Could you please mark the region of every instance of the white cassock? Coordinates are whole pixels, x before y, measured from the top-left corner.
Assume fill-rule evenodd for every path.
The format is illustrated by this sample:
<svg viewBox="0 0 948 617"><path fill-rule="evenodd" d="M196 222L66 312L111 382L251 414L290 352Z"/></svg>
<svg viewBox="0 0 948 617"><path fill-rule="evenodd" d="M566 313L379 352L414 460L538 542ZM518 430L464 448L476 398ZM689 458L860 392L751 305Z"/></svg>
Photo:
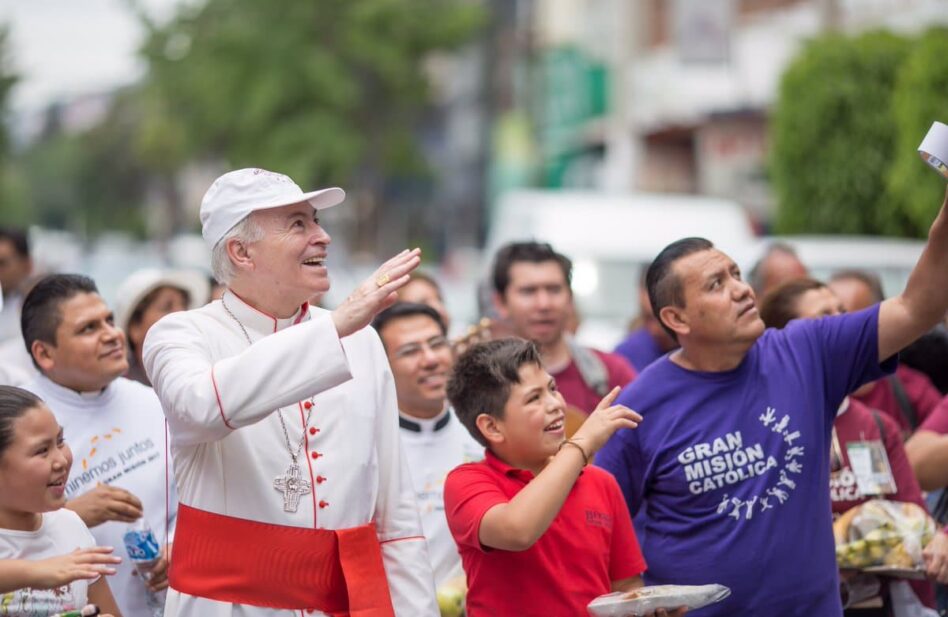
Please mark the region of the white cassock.
<svg viewBox="0 0 948 617"><path fill-rule="evenodd" d="M303 306L295 317L279 320L253 309L228 290L223 300L254 342L251 349L240 327L218 300L200 309L168 315L149 330L143 349L144 365L167 416L180 504L211 513L288 527L339 531L375 522L394 612L400 617L437 616L433 579L407 467L400 450L397 406L394 384L382 345L375 331L368 327L340 340L327 310ZM166 617L285 616L323 613L271 608L211 600L168 589ZM298 461L304 480L311 481L312 490L300 497L297 511L285 512L283 494L274 487L274 479L284 473L292 460L276 409L285 420L288 437L294 449L304 439ZM315 403L305 434L303 400ZM242 538L232 538L239 550Z"/></svg>

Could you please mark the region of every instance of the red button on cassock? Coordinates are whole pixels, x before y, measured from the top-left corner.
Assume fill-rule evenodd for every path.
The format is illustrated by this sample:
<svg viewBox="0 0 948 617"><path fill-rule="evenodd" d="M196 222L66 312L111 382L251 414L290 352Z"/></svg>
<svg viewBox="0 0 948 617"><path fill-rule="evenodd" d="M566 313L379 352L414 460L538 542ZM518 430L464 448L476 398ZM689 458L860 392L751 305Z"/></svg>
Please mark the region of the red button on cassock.
<svg viewBox="0 0 948 617"><path fill-rule="evenodd" d="M309 432L311 435L315 435L318 431L318 429L314 427L309 428Z"/></svg>
<svg viewBox="0 0 948 617"><path fill-rule="evenodd" d="M329 503L323 500L322 499L319 503L319 507L321 508L325 508L329 506Z"/></svg>
<svg viewBox="0 0 948 617"><path fill-rule="evenodd" d="M316 477L316 480L317 484L320 484L327 480L327 478L320 475Z"/></svg>
<svg viewBox="0 0 948 617"><path fill-rule="evenodd" d="M303 403L303 407L308 410L313 407L313 403L309 401L307 401Z"/></svg>
<svg viewBox="0 0 948 617"><path fill-rule="evenodd" d="M317 459L321 456L323 456L318 452L315 451L311 453L311 456L313 459Z"/></svg>

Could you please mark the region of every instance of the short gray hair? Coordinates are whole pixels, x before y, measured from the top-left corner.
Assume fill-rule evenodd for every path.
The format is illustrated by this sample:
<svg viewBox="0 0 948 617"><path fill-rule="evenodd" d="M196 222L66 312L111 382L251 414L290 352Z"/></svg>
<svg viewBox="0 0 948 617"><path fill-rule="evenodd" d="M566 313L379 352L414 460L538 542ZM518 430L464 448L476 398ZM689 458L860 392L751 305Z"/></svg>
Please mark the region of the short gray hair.
<svg viewBox="0 0 948 617"><path fill-rule="evenodd" d="M221 285L228 285L236 274L234 266L227 252L227 244L229 240L236 239L246 244L258 241L264 236L264 230L253 220L251 213L229 230L213 248L211 258L211 266L214 277Z"/></svg>

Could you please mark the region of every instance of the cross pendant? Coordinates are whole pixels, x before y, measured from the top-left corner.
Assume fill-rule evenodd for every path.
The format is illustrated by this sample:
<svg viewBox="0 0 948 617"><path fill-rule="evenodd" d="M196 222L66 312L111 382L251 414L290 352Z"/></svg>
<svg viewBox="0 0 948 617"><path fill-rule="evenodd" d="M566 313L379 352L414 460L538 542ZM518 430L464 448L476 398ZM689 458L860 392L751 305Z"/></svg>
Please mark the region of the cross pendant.
<svg viewBox="0 0 948 617"><path fill-rule="evenodd" d="M311 490L311 483L302 478L300 468L297 464L293 463L289 465L284 474L275 478L273 485L275 489L283 493L284 509L285 512L296 512L298 508L299 502L301 495L309 494Z"/></svg>

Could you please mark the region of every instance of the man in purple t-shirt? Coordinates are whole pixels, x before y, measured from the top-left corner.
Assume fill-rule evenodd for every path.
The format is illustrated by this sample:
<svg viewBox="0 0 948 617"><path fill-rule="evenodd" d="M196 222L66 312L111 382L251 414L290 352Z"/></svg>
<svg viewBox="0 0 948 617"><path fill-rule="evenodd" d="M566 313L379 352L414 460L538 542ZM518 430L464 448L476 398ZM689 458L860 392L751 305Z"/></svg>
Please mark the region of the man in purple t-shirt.
<svg viewBox="0 0 948 617"><path fill-rule="evenodd" d="M536 242L516 242L502 247L495 256L493 271L494 301L496 307L515 335L534 342L540 351L544 369L556 379L558 388L569 406L580 412L577 419L591 413L605 394L617 386L623 387L635 378L636 372L628 362L620 356L580 345L569 336L567 326L572 300L571 283L572 265L568 258L556 252L549 244Z"/></svg>
<svg viewBox="0 0 948 617"><path fill-rule="evenodd" d="M636 522L649 569L645 582L690 584L721 583L733 590L731 596L717 604L689 613L696 616L766 615L776 617L841 615L828 489L830 437L834 413L844 396L861 384L895 370L894 354L933 326L948 307L948 197L930 231L930 240L902 295L857 313L793 323L784 330L764 330L751 288L741 279L737 264L706 240L691 237L666 247L649 268L647 283L655 314L682 348L657 361L620 395L618 402L638 411L644 419L637 431L619 431L597 455L596 462L616 476L632 513L642 510Z"/></svg>

